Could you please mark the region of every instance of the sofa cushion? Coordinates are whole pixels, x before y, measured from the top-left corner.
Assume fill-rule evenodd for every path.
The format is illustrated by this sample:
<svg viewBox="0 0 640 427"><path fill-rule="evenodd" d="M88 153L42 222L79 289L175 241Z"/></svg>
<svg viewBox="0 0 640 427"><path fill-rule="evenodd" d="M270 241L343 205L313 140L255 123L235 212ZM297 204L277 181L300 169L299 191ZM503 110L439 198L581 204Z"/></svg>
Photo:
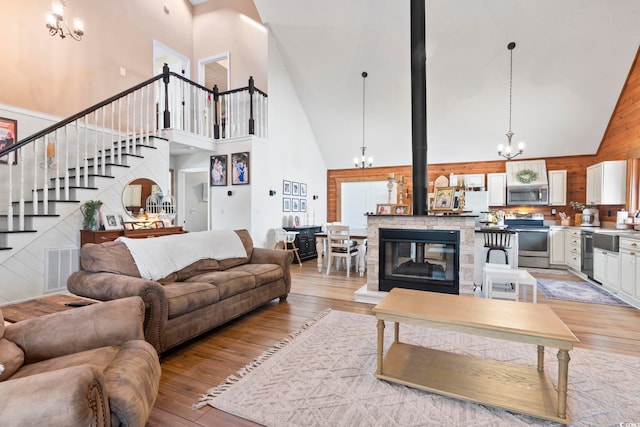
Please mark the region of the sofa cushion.
<svg viewBox="0 0 640 427"><path fill-rule="evenodd" d="M0 381L3 381L12 376L24 363L24 353L22 349L14 343L4 338L0 338L0 365L3 365L3 369L0 369Z"/></svg>
<svg viewBox="0 0 640 427"><path fill-rule="evenodd" d="M219 270L219 262L214 259L203 259L197 261L190 265L176 272L176 277L175 281L183 281L195 275L211 271L215 271Z"/></svg>
<svg viewBox="0 0 640 427"><path fill-rule="evenodd" d="M282 268L275 264L244 264L233 268L227 271L241 271L246 272L255 276L256 287L282 279L284 275Z"/></svg>
<svg viewBox="0 0 640 427"><path fill-rule="evenodd" d="M106 346L98 348L45 360L38 362L24 365L10 378L13 379L27 377L33 375L72 366L85 365L90 365L95 367L102 371L110 364L118 350L118 347L112 346Z"/></svg>
<svg viewBox="0 0 640 427"><path fill-rule="evenodd" d="M121 242L115 241L113 242L107 242L99 244L88 243L81 247L81 265L84 270L91 272L107 272L125 275L135 277L141 277L131 254L125 244Z"/></svg>
<svg viewBox="0 0 640 427"><path fill-rule="evenodd" d="M168 283L163 285L168 304L168 318L171 319L213 304L217 302L221 299L218 287L204 281L194 282L178 282Z"/></svg>
<svg viewBox="0 0 640 427"><path fill-rule="evenodd" d="M243 229L244 230L235 230L236 234L239 236L246 251L247 255L246 257L234 258L230 258L218 261L220 270L226 270L233 267L244 264L248 263L251 258L253 251L253 243L252 238L250 234L247 230Z"/></svg>
<svg viewBox="0 0 640 427"><path fill-rule="evenodd" d="M255 277L251 274L243 271L237 271L231 270L229 271L220 271L203 273L192 277L183 283L194 282L205 282L215 285L219 290L220 296L220 300L245 292L256 287Z"/></svg>

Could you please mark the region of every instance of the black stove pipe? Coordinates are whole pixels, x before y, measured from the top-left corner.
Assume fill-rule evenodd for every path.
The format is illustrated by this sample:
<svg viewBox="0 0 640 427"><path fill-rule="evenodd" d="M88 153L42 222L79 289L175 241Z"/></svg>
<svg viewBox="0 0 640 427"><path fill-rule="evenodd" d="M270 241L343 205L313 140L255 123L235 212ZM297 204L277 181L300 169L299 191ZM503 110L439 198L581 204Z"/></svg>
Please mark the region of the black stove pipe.
<svg viewBox="0 0 640 427"><path fill-rule="evenodd" d="M428 191L427 178L427 140L426 89L426 59L425 0L411 0L410 8L411 18L411 91L412 113L412 160L413 208L413 215L427 215L427 195Z"/></svg>

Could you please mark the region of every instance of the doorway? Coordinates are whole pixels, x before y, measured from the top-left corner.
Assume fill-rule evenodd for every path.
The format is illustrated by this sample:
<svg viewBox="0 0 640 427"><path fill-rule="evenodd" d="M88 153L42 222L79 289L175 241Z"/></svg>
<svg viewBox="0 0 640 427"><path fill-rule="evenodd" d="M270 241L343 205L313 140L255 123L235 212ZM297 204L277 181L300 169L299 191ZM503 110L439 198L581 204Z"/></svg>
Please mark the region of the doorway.
<svg viewBox="0 0 640 427"><path fill-rule="evenodd" d="M178 224L183 226L184 230L189 232L204 231L209 230L209 194L208 169L192 168L194 169L181 170L178 175L178 192L177 196L178 214Z"/></svg>
<svg viewBox="0 0 640 427"><path fill-rule="evenodd" d="M229 90L229 52L220 54L198 60L198 83L209 89L213 89L214 85L217 85L220 92L223 92Z"/></svg>

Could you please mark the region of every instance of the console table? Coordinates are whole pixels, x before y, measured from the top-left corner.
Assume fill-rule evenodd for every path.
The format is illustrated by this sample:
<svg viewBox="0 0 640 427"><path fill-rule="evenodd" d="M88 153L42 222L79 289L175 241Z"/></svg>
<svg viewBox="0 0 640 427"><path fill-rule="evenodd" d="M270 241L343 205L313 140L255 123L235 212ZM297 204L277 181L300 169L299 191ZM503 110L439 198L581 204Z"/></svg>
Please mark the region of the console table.
<svg viewBox="0 0 640 427"><path fill-rule="evenodd" d="M147 238L175 234L180 234L185 233L182 226L170 226L172 227L148 228L116 230L81 230L81 246L87 243L95 243L97 244L116 240L118 237L123 236L133 238Z"/></svg>
<svg viewBox="0 0 640 427"><path fill-rule="evenodd" d="M285 231L293 231L298 232L295 239L295 244L298 249L298 254L302 260L313 258L317 256L316 245L316 239L315 234L321 231L321 226L303 226L301 227L285 227Z"/></svg>

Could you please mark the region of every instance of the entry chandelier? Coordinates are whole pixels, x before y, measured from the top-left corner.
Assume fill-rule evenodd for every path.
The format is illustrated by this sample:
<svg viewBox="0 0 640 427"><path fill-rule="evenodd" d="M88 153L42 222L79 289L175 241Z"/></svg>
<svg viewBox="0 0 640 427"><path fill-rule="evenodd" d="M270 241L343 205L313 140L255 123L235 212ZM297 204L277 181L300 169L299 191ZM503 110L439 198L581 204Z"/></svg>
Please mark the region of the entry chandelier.
<svg viewBox="0 0 640 427"><path fill-rule="evenodd" d="M512 138L514 134L511 129L512 109L512 81L513 59L513 50L516 46L516 42L510 42L507 47L510 52L510 63L509 86L509 130L506 134L508 141L508 145L505 147L502 143L498 147L498 155L510 160L522 154L524 149L524 142L520 142L518 145L518 152L512 155Z"/></svg>
<svg viewBox="0 0 640 427"><path fill-rule="evenodd" d="M363 71L361 75L363 79L363 86L362 105L363 103L362 112L362 137L361 158L355 157L354 160L355 167L359 168L364 169L373 165L373 157L366 158L365 154L366 150L365 141L365 80L368 75L366 71Z"/></svg>
<svg viewBox="0 0 640 427"><path fill-rule="evenodd" d="M73 30L70 29L64 20L64 10L66 6L64 0L54 0L52 3L52 10L46 14L46 27L48 28L50 36L59 36L63 39L69 36L79 42L84 34L84 25L83 21L77 18L73 20Z"/></svg>

